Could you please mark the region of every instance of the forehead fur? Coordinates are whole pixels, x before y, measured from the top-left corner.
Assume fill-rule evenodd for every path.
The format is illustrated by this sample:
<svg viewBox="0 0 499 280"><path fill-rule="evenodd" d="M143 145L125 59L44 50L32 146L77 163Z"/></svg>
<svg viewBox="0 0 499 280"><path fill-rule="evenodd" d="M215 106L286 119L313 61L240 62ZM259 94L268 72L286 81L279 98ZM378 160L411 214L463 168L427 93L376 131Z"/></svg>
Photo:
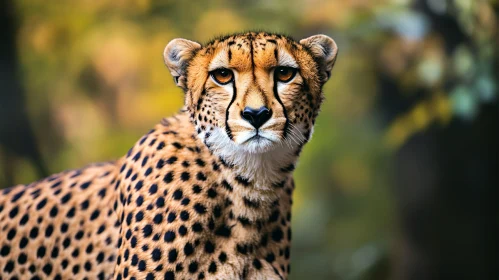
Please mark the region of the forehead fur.
<svg viewBox="0 0 499 280"><path fill-rule="evenodd" d="M187 79L189 91L194 95L190 97L194 102L196 95L201 93L204 87L204 83L208 77L208 72L220 68L229 68L241 72L259 71L262 70L266 71L278 66L285 66L298 68L300 74L306 82L310 92L320 94L321 83L318 79L318 64L311 53L307 48L290 37L278 34L274 34L265 32L250 32L230 35L218 38L204 45L196 54L189 64Z"/></svg>
<svg viewBox="0 0 499 280"><path fill-rule="evenodd" d="M207 44L204 48L205 54L214 54L210 64L210 71L219 67L229 67L238 71L247 71L254 67L266 69L273 67L280 66L299 67L294 58L292 52L297 49L301 51L304 47L289 37L281 35L267 33L263 32L259 33L249 32L251 33L237 34L223 37L215 40Z"/></svg>

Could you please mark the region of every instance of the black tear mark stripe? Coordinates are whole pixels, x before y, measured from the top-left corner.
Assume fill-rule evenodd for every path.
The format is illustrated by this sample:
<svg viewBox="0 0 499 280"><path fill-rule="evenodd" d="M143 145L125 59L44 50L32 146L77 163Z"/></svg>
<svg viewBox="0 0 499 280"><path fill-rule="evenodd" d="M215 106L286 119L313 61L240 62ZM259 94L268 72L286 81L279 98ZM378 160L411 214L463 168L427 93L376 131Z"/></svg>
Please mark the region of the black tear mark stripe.
<svg viewBox="0 0 499 280"><path fill-rule="evenodd" d="M233 84L233 95L231 100L227 108L226 112L225 129L228 136L231 140L233 140L233 136L230 128L228 124L229 114L230 108L231 106L234 102L236 98L237 92L236 86L236 82L234 79Z"/></svg>
<svg viewBox="0 0 499 280"><path fill-rule="evenodd" d="M273 90L274 96L278 102L282 107L284 116L286 120L283 132L283 138L285 139L287 135L289 126L289 121L286 109L284 105L279 96L278 91L278 83L275 78L275 74L273 80ZM278 51L276 47L275 52L276 58L278 55Z"/></svg>

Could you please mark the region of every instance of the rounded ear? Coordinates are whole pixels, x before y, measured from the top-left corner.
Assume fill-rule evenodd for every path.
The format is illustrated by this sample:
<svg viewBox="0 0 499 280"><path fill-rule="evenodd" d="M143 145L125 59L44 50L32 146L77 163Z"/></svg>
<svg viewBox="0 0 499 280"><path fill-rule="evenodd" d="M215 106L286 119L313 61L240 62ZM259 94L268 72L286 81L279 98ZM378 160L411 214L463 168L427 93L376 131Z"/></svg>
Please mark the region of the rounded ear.
<svg viewBox="0 0 499 280"><path fill-rule="evenodd" d="M172 75L177 86L178 86L185 90L187 85L185 84L186 78L186 72L189 61L201 47L199 43L184 39L180 38L176 38L169 42L165 48L163 53L164 59L165 64L169 69Z"/></svg>
<svg viewBox="0 0 499 280"><path fill-rule="evenodd" d="M338 51L338 47L333 39L323 34L319 34L300 40L300 44L301 44L308 48L312 54L321 64L321 73L324 78L324 83L328 80L331 74L331 71L335 63Z"/></svg>

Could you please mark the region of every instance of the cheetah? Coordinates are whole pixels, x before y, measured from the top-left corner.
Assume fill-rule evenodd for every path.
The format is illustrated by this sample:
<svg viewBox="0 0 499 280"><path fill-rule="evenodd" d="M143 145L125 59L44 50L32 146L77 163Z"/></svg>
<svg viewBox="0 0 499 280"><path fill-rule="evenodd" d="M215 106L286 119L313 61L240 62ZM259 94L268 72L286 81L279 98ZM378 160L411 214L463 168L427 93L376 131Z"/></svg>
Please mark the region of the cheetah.
<svg viewBox="0 0 499 280"><path fill-rule="evenodd" d="M287 279L290 272L291 208L294 185L292 174L303 146L309 141L323 98L322 87L331 75L338 49L334 41L326 35L316 35L297 41L282 35L263 32L248 32L218 38L204 45L184 39L174 39L164 49L164 60L176 83L185 92L185 105L176 116L164 119L145 135L121 158L115 161L90 165L81 169L65 171L30 184L11 187L2 191L0 197L0 279L232 279Z"/></svg>

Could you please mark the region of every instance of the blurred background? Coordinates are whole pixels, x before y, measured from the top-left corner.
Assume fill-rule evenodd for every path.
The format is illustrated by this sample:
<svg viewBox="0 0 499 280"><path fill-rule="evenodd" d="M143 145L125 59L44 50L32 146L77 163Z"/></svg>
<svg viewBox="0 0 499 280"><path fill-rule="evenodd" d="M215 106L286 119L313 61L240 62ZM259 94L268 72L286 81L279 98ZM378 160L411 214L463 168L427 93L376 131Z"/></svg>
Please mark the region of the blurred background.
<svg viewBox="0 0 499 280"><path fill-rule="evenodd" d="M174 84L163 63L162 50L169 40L179 37L205 42L217 35L251 29L286 33L298 39L318 33L332 35L341 50L331 79L324 88L326 98L311 143L306 146L296 172L297 186L293 211L292 279L499 279L498 152L499 109L498 102L499 71L498 1L472 0L292 0L220 1L84 0L58 1L30 0L2 0L0 4L0 30L3 37L0 47L0 188L32 181L48 174L94 162L118 158L164 116L175 114L182 107L183 93Z"/></svg>

